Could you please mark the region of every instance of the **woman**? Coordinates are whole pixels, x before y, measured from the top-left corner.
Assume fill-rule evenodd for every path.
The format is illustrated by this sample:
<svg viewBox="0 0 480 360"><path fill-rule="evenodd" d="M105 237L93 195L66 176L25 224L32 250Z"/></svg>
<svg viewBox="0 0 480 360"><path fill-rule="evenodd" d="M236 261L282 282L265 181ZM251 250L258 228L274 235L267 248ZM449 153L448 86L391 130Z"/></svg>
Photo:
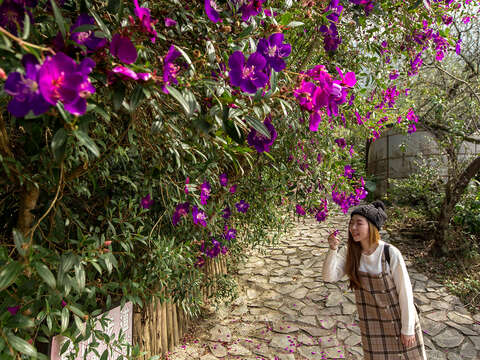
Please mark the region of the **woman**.
<svg viewBox="0 0 480 360"><path fill-rule="evenodd" d="M420 324L417 312L414 305L412 288L409 276L402 255L397 248L380 240L379 230L387 218L384 204L380 201L376 201L371 204L359 206L352 211L348 230L348 244L337 253L337 247L340 242L333 232L328 238L330 248L323 266L323 279L327 282L337 282L347 273L350 280L350 288L355 291L356 304L359 316L364 358L370 360L416 359L427 360L426 356ZM386 262L384 250L388 251L390 256L390 265Z"/></svg>

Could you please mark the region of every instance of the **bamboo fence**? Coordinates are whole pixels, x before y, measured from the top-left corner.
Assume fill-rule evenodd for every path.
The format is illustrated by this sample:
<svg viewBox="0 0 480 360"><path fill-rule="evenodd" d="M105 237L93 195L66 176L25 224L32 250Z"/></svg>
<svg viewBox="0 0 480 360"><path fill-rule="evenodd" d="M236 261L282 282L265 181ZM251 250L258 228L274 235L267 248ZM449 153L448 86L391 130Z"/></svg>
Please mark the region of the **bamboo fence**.
<svg viewBox="0 0 480 360"><path fill-rule="evenodd" d="M155 299L151 304L147 304L143 308L135 307L133 318L133 341L134 345L139 344L141 352L147 353L139 359L148 360L150 356L159 355L165 355L178 345L191 324L192 320L183 310L179 304L175 304L171 297L167 297L165 302L161 303L159 299ZM215 259L207 259L203 267L204 273L207 279L218 275L227 273L227 269L225 257L220 257ZM204 302L216 291L217 287L215 281L212 285L206 286L202 289L202 294Z"/></svg>

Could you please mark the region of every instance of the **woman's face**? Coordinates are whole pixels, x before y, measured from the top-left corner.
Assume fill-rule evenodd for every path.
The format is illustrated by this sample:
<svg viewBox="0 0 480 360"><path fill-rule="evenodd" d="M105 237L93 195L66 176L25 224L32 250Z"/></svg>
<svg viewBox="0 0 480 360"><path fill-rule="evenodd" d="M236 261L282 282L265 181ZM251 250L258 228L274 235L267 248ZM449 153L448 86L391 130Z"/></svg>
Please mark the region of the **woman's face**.
<svg viewBox="0 0 480 360"><path fill-rule="evenodd" d="M349 230L352 235L353 239L355 242L366 241L368 242L369 236L369 229L368 222L366 218L360 215L355 214L351 219L349 225Z"/></svg>

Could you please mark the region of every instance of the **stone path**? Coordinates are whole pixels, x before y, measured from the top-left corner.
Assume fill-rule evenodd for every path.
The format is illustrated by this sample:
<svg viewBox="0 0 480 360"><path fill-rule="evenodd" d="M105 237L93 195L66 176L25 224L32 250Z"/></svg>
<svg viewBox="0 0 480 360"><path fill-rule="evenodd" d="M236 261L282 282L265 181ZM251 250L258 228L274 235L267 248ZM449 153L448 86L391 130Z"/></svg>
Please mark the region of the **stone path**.
<svg viewBox="0 0 480 360"><path fill-rule="evenodd" d="M172 360L261 359L269 360L322 359L363 359L360 333L354 295L348 288L347 277L336 283L324 283L321 278L322 266L328 247L326 239L329 229L338 228L342 239L346 239L346 217L338 216L322 224L309 220L298 224L291 234L283 239L278 246L265 248L265 256L258 251L251 253L248 261L239 272L238 280L241 296L229 307L222 307L202 321L195 331L195 340L178 346L168 358ZM423 328L428 360L480 360L480 314L473 316L465 310L458 298L447 293L446 289L412 268L406 259L416 301L420 306L422 327ZM382 231L382 239L390 242L388 234Z"/></svg>

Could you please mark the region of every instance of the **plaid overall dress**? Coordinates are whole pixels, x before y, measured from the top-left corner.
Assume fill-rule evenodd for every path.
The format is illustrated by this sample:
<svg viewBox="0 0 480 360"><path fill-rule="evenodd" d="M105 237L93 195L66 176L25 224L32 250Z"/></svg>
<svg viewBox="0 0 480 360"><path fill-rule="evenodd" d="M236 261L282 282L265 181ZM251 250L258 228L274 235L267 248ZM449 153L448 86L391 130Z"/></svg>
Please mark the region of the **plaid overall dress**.
<svg viewBox="0 0 480 360"><path fill-rule="evenodd" d="M362 285L362 289L355 289L356 304L359 316L359 322L362 338L362 344L365 360L427 360L424 345L423 336L418 315L419 314L415 313L415 331L416 343L409 348L405 347L401 341L401 322L400 307L396 287L392 276L387 270L386 266L385 252L382 253L382 272L376 275L372 275L365 272L359 271L360 281Z"/></svg>

